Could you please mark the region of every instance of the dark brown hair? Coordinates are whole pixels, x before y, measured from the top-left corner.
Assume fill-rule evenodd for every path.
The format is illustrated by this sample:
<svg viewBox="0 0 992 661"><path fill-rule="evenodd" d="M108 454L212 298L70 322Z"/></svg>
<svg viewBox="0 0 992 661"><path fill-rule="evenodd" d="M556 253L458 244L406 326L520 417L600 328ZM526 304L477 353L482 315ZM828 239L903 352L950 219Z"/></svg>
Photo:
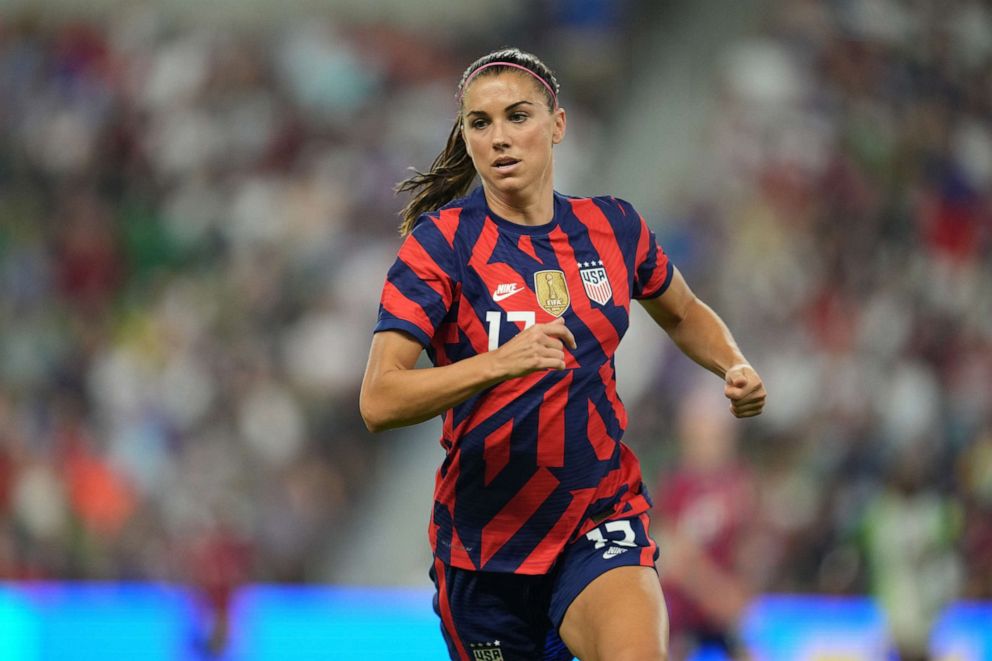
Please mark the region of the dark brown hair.
<svg viewBox="0 0 992 661"><path fill-rule="evenodd" d="M459 111L445 147L434 160L428 173L414 170L414 175L398 183L396 187L396 192L413 192L413 197L401 212L402 220L399 230L401 235L408 235L420 214L438 209L453 200L466 194L476 176L474 165L466 149L462 133L462 116L461 101L467 83L480 68L487 67L479 76L496 75L514 68L492 64L502 62L524 67L545 82L548 87L540 86L547 100L549 109L554 110L559 86L553 72L535 56L515 48L509 48L492 52L473 62L464 72L458 86Z"/></svg>

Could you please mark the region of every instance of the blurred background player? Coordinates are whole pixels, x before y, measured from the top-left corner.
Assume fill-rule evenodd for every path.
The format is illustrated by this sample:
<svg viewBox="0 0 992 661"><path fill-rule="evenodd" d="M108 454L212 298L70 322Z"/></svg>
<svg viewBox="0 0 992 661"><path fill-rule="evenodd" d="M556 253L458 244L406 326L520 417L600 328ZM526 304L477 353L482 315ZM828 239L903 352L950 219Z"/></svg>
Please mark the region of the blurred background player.
<svg viewBox="0 0 992 661"><path fill-rule="evenodd" d="M698 651L722 652L734 660L746 658L737 630L741 615L755 592L745 569L751 532L755 529L757 511L752 473L737 454L738 430L726 414L726 404L702 383L697 383L679 403L676 422L678 450L677 464L666 468L657 483L652 520L656 538L662 550L659 570L670 618L671 654L672 661L683 661Z"/></svg>

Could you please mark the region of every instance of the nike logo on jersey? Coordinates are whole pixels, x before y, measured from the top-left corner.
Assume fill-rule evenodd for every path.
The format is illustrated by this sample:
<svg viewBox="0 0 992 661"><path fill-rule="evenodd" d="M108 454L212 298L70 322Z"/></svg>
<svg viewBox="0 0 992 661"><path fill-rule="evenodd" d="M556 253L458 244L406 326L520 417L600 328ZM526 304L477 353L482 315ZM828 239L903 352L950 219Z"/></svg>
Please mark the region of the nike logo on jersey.
<svg viewBox="0 0 992 661"><path fill-rule="evenodd" d="M494 302L499 302L525 289L517 283L511 283L509 284L499 284L493 293L492 296Z"/></svg>

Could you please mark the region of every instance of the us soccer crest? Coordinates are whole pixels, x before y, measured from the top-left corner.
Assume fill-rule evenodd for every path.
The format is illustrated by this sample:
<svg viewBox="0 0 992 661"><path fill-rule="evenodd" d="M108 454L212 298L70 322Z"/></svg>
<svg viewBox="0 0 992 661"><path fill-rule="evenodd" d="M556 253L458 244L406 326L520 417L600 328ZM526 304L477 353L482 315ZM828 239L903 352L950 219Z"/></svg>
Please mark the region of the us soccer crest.
<svg viewBox="0 0 992 661"><path fill-rule="evenodd" d="M470 648L472 649L474 661L504 661L499 640L490 642L474 644L470 643Z"/></svg>
<svg viewBox="0 0 992 661"><path fill-rule="evenodd" d="M580 274L586 294L592 300L602 305L610 301L613 295L611 286L604 267L602 261L598 261L582 262L578 263Z"/></svg>
<svg viewBox="0 0 992 661"><path fill-rule="evenodd" d="M534 274L535 293L539 306L553 316L560 317L569 306L570 298L564 274L561 270L542 270Z"/></svg>

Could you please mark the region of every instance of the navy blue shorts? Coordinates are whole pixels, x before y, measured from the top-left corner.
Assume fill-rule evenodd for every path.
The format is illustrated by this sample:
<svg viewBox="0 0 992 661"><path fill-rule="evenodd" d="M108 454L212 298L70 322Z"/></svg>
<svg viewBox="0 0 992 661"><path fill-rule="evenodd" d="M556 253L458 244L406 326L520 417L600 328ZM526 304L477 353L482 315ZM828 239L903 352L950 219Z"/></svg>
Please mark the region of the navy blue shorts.
<svg viewBox="0 0 992 661"><path fill-rule="evenodd" d="M562 661L574 659L557 633L567 609L580 592L597 577L613 568L624 566L654 566L658 555L657 546L648 534L649 521L647 513L631 517L608 520L568 545L548 574L530 575L474 571L449 566L436 559L430 574L437 590L433 602L451 658L460 661Z"/></svg>

